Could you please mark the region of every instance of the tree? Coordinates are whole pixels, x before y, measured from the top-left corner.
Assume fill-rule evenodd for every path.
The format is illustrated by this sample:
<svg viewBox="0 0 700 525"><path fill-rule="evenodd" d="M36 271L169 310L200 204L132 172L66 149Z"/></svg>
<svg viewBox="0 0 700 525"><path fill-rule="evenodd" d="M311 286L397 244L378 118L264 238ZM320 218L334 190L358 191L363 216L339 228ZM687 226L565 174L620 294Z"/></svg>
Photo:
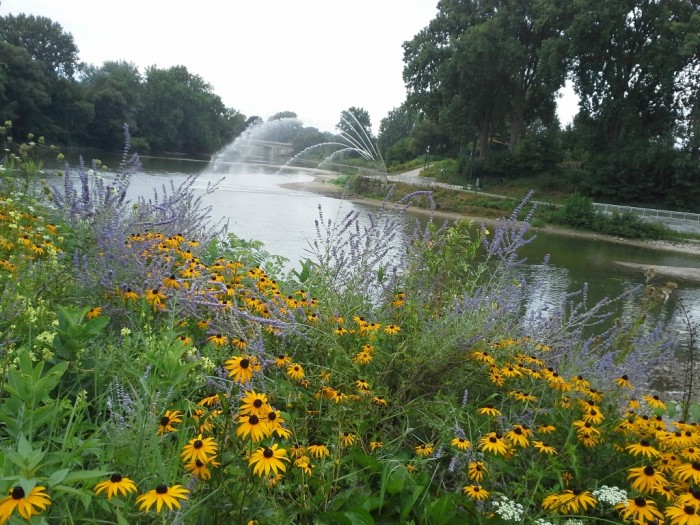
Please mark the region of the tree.
<svg viewBox="0 0 700 525"><path fill-rule="evenodd" d="M275 114L270 117L269 117L268 121L271 121L285 119L294 119L298 118L297 114L295 112L289 111L283 111Z"/></svg>
<svg viewBox="0 0 700 525"><path fill-rule="evenodd" d="M64 31L61 25L46 17L22 14L16 16L11 14L0 18L0 39L12 45L20 47L26 50L32 59L41 61L52 75L59 77L73 77L78 63L78 50L71 34Z"/></svg>
<svg viewBox="0 0 700 525"><path fill-rule="evenodd" d="M123 127L125 123L129 125L130 132L133 136L137 136L139 132L136 117L140 109L143 88L141 76L135 64L122 61L107 61L99 68L87 67L83 75L82 84L86 90L88 99L92 102L94 109L93 120L90 125L89 134L89 143L102 148L118 150L123 141Z"/></svg>
<svg viewBox="0 0 700 525"><path fill-rule="evenodd" d="M563 31L565 20L560 0L516 0L441 0L436 18L410 41L404 43L404 77L408 90L407 101L411 107L422 110L432 120L446 127L457 142L470 142L475 133L479 137L480 155L484 161L488 158L490 135L495 127L502 122L507 124L511 150L523 134L528 123L538 119L549 122L553 119L555 93L564 82L565 62Z"/></svg>
<svg viewBox="0 0 700 525"><path fill-rule="evenodd" d="M409 110L406 105L402 105L389 111L386 117L380 121L379 132L377 140L378 145L383 152L386 152L390 147L398 142L402 139L409 137L410 133L414 126L419 120L419 113Z"/></svg>
<svg viewBox="0 0 700 525"><path fill-rule="evenodd" d="M371 120L369 114L365 109L353 106L341 112L340 119L336 127L340 132L363 141L370 140L373 136L372 131Z"/></svg>
<svg viewBox="0 0 700 525"><path fill-rule="evenodd" d="M142 134L148 141L152 148L158 151L170 151L194 154L214 152L230 141L245 128L245 117L235 110L225 107L220 98L212 92L212 87L199 76L189 73L185 66L175 66L166 70L153 67L147 68L143 94L143 103L139 116Z"/></svg>
<svg viewBox="0 0 700 525"><path fill-rule="evenodd" d="M13 136L24 139L28 133L32 132L38 135L45 134L47 130L40 126L44 114L49 106L51 100L49 79L45 70L39 63L32 59L28 52L22 48L0 40L0 123L10 119L13 123Z"/></svg>

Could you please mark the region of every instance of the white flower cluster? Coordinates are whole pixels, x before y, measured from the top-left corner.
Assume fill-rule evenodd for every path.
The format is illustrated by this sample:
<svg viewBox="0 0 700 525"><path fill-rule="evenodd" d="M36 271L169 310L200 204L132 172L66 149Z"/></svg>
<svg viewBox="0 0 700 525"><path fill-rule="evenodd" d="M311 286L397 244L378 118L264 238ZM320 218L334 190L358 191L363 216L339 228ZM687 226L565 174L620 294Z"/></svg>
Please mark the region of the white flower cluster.
<svg viewBox="0 0 700 525"><path fill-rule="evenodd" d="M628 498L627 493L625 490L618 487L604 485L592 492L592 493L600 502L608 504L612 506L625 502Z"/></svg>
<svg viewBox="0 0 700 525"><path fill-rule="evenodd" d="M495 509L495 513L499 515L504 521L521 521L523 515L525 511L523 505L510 500L503 495L499 500L496 500L492 503Z"/></svg>
<svg viewBox="0 0 700 525"><path fill-rule="evenodd" d="M554 525L553 523L542 518L539 518L535 520L534 525Z"/></svg>

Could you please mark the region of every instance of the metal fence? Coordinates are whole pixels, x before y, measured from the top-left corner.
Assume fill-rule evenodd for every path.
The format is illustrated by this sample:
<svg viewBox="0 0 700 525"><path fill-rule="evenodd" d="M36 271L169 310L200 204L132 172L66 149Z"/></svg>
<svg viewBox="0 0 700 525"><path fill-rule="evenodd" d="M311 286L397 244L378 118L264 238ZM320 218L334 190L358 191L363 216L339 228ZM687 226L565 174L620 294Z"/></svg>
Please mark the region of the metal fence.
<svg viewBox="0 0 700 525"><path fill-rule="evenodd" d="M674 230L686 232L700 232L700 214L696 213L684 212L627 206L599 203L594 203L594 207L601 213L609 214L618 213L622 214L626 213L636 215L646 220L654 222L660 222L665 224Z"/></svg>

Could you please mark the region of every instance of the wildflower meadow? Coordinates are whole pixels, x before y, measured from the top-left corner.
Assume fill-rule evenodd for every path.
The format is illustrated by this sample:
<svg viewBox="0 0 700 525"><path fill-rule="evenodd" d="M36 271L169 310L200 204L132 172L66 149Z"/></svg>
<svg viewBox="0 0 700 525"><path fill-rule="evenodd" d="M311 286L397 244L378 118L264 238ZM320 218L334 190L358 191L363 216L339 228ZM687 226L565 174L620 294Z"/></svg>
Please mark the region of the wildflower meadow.
<svg viewBox="0 0 700 525"><path fill-rule="evenodd" d="M688 396L675 397L651 389L650 372L661 363L682 367L673 330L648 320L661 294L649 289L630 290L637 306L616 320L608 313L616 298L589 305L585 288L535 311L524 308L533 288L520 271L519 248L530 241L526 203L491 228L468 223L417 222L408 242L399 243L388 207L404 209L419 199L430 203L431 193L419 191L381 209L366 223L353 212L328 219L320 208L308 258L290 271L256 243L244 242L209 221L207 209L193 189L195 176L130 202L125 196L130 179L139 169L138 156L130 154L128 136L122 162L114 171L98 165L66 167L60 185L43 179L31 158L33 142L21 151L9 147L0 179L0 525L25 523L312 524L643 524L700 525L700 407Z"/></svg>

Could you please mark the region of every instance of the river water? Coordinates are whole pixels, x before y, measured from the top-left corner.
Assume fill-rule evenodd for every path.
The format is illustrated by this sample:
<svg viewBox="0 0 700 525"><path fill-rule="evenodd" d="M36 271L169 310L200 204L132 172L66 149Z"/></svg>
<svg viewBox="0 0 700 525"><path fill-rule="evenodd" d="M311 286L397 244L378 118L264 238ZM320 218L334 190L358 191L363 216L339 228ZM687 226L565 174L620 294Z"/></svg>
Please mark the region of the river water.
<svg viewBox="0 0 700 525"><path fill-rule="evenodd" d="M289 268L297 267L297 262L309 256L309 247L315 236L315 221L319 216L319 205L326 220L340 218L350 211L358 210L364 215L375 212L376 208L306 191L286 188L282 184L312 180L314 175L302 172L281 174L248 167L226 174L207 172L207 161L175 158L155 158L142 156L143 172L132 179L129 196L151 195L154 188L173 181L176 185L192 174L199 174L195 187L196 191L203 193L208 183L218 181L218 190L204 198L204 202L212 207L211 220L228 222L228 230L244 240L258 240L264 243L267 252L289 258ZM639 264L700 268L700 256L632 246L602 240L588 239L539 231L531 233L535 239L520 252L526 259L525 272L536 288L529 307L534 308L558 304L565 293L581 289L585 282L588 287L588 303L592 304L606 297L616 297L625 291L645 284L645 276L642 271L618 265L616 261ZM700 283L680 278L677 290L657 315L671 318L678 299L683 301L694 320L700 320ZM669 280L661 276L655 278L654 284L661 284ZM622 303L621 310L632 306ZM406 220L406 231L412 222Z"/></svg>

